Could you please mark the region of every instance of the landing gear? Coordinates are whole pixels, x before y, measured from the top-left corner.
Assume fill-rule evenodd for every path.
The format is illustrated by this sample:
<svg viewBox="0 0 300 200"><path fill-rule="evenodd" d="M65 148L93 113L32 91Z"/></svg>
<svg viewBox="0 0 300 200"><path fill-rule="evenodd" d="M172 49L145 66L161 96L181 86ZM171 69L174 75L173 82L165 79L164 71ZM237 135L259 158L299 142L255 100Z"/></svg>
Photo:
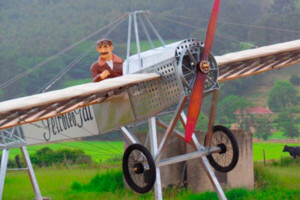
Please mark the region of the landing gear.
<svg viewBox="0 0 300 200"><path fill-rule="evenodd" d="M231 171L236 165L238 161L239 155L239 151L237 142L234 136L231 131L227 128L223 126L219 125L213 127L213 132L212 136L211 145L213 147L220 147L221 151L207 156L209 162L212 166L212 167L218 171L226 173L227 172ZM205 139L206 141L206 136Z"/></svg>
<svg viewBox="0 0 300 200"><path fill-rule="evenodd" d="M146 193L151 190L155 182L156 176L155 162L154 161L151 154L143 145L139 144L132 144L125 150L123 158L123 165L122 163L124 177L127 183L131 189L138 193Z"/></svg>

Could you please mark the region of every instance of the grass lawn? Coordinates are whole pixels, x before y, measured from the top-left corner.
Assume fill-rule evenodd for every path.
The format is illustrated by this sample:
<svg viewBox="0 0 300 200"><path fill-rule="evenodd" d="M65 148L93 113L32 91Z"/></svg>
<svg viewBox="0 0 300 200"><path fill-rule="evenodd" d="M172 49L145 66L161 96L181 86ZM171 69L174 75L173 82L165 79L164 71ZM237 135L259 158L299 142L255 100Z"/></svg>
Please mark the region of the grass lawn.
<svg viewBox="0 0 300 200"><path fill-rule="evenodd" d="M261 142L257 143L253 143L253 157L254 161L264 160L263 159L263 150L265 150L266 158L266 160L274 159L278 160L282 157L288 157L290 156L288 152L282 152L284 147L285 143L274 143ZM292 146L300 146L300 143L290 143L287 145Z"/></svg>
<svg viewBox="0 0 300 200"><path fill-rule="evenodd" d="M277 177L280 182L281 186L287 189L298 190L300 189L300 172L299 168L300 166L295 166L291 167L284 168L278 167L268 167L269 172Z"/></svg>
<svg viewBox="0 0 300 200"><path fill-rule="evenodd" d="M103 162L113 157L107 153L109 152L121 157L123 149L123 142L114 142L78 141L76 142L68 142L60 144L56 144L29 146L29 153L33 153L42 147L47 146L54 150L67 147L62 145L75 146L72 148L83 148L86 153L92 156L93 160L99 164L93 164L90 168L86 166L71 166L69 170L63 167L35 168L36 176L43 196L53 199L71 199L80 199L84 200L93 199L127 199L154 199L153 192L143 195L137 194L128 189L123 188L114 190L109 192L103 192L93 189L77 190L72 187L76 183L86 188L93 178L99 173L101 177L106 174L114 174L111 169L120 174L121 170L121 164L119 159L114 165L102 164L98 163L100 158ZM261 171L267 171L267 178L262 177L263 185L265 180L269 179L274 182L266 181L270 185L277 185L275 186L264 188L260 185L255 187L257 189L249 191L243 188L235 189L226 192L226 196L230 199L295 199L300 198L300 179L299 166L295 165L286 167L268 165L267 167L261 167ZM3 199L13 200L26 199L34 199L34 194L26 171L8 171L6 177ZM279 159L290 155L282 152L284 144L278 143L270 143L262 142L260 143L254 143L253 147L254 157L254 161L262 160L262 150L265 148L267 159ZM174 189L164 191L164 199L217 199L216 193L212 192L197 194L184 190ZM9 152L11 158L20 153L18 149L13 149ZM104 183L105 186L117 179L113 176ZM289 144L299 146L300 144Z"/></svg>
<svg viewBox="0 0 300 200"><path fill-rule="evenodd" d="M39 149L44 147L48 147L54 150L59 150L57 149L65 148L82 149L86 154L91 156L93 161L97 163L102 162L118 161L120 163L123 153L124 142L122 141L104 142L106 141L73 141L75 142L70 142L51 144L40 145L30 146L27 147L29 154L33 154ZM289 153L285 152L282 152L285 144L283 143L276 143L261 142L253 144L253 155L254 161L258 161L263 160L263 150L265 150L266 160L274 159L278 160L282 157L290 157ZM21 155L20 149L11 149L9 154L9 158L12 159L18 154ZM300 146L300 143L291 143L287 145L294 146Z"/></svg>
<svg viewBox="0 0 300 200"><path fill-rule="evenodd" d="M122 182L117 183L123 185L122 180L123 182L120 166L109 166L101 165L97 168L79 168L71 167L70 169L54 168L39 168L35 169L37 179L43 196L48 197L54 200L68 200L79 199L84 200L97 199L118 200L122 199L126 200L137 199L154 199L153 191L143 195L137 194L123 187L117 189L116 184L112 183L118 180ZM225 192L228 199L236 199L251 200L255 199L260 200L287 199L291 200L300 198L300 179L299 166L295 165L287 167L272 166L264 167L261 164L255 163L256 181L256 186L254 190L247 190L243 188L237 188ZM33 199L34 195L31 186L27 173L19 171L15 172L8 171L6 178L3 199L13 200L26 199ZM211 199L218 199L215 192L193 193L190 191L179 189L169 189L164 191L164 199L175 199L182 200L191 199L198 200ZM95 181L96 173L100 178Z"/></svg>
<svg viewBox="0 0 300 200"><path fill-rule="evenodd" d="M36 168L35 171L36 175L42 195L46 197L51 197L51 199L67 199L65 198L71 191L71 186L75 180L84 184L88 183L95 174L100 173L104 173L108 170L104 168L92 169L79 168L77 169L65 169L43 168ZM6 176L4 192L3 195L3 199L15 200L26 199L33 199L34 195L27 172L21 171L8 171ZM92 195L96 198L96 193ZM83 199L88 199L87 197Z"/></svg>
<svg viewBox="0 0 300 200"><path fill-rule="evenodd" d="M86 154L91 156L94 162L98 163L101 162L99 161L104 162L108 161L117 157L121 158L123 154L123 150L124 142L122 141L104 142L106 141L76 141L72 142L58 143L53 144L49 144L30 146L27 147L28 151L29 154L33 154L38 150L44 147L48 147L54 150L57 150L62 148L81 149L86 153ZM21 155L21 153L20 149L11 149L9 153L9 158L12 159L18 154Z"/></svg>

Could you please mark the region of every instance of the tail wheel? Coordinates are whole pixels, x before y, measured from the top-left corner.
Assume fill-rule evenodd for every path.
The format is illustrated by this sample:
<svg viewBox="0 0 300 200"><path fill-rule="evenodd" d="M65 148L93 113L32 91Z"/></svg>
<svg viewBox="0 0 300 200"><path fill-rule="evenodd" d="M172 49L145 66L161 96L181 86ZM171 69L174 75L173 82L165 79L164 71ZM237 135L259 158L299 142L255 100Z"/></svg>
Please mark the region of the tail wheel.
<svg viewBox="0 0 300 200"><path fill-rule="evenodd" d="M123 165L122 163L124 177L127 183L131 189L138 193L146 193L152 189L155 182L156 176L156 174L155 163L151 154L150 153L143 145L139 144L132 144L125 150L123 158Z"/></svg>
<svg viewBox="0 0 300 200"><path fill-rule="evenodd" d="M221 151L207 156L208 159L213 168L221 172L226 172L224 173L231 171L236 165L238 161L239 155L239 151L237 142L232 132L227 128L223 126L219 125L213 127L213 132L212 136L211 145L213 147L220 147ZM206 141L206 136L205 139Z"/></svg>

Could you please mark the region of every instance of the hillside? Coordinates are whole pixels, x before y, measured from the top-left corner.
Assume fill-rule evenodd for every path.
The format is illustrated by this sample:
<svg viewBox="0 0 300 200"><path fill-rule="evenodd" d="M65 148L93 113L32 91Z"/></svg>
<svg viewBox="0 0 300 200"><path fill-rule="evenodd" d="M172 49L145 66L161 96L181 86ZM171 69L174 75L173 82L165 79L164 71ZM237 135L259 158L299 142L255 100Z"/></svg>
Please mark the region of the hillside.
<svg viewBox="0 0 300 200"><path fill-rule="evenodd" d="M21 4L16 0L0 2L0 101L36 93L61 71L69 67L71 63L81 55L87 52L86 56L77 62L76 66L62 77L50 90L59 89L67 85L66 82L90 78L89 66L97 57L97 52L91 49L99 38L108 37L116 43L115 49L117 54L124 57L126 50L126 44L128 20L124 20L114 31L109 34L108 30L114 30L111 25L108 29L106 26L122 15L135 10L150 10L149 17L164 39L170 41L179 40L190 37L196 37L204 41L205 31L213 2L204 0L189 0L185 2L177 0L148 1L140 0L131 1L113 0L93 0L37 1L23 0ZM278 0L255 0L251 1L243 0L228 0L221 3L219 23L214 44L213 51L217 56L229 52L238 51L245 48L268 45L293 40L299 38L300 17L298 0L290 0L286 1ZM54 59L45 65L40 64L55 55ZM75 46L63 54L58 53L71 46ZM31 72L14 80L20 74L29 70ZM146 40L145 36L141 34L140 40ZM104 31L96 32L105 27ZM152 32L150 37L155 38ZM87 37L94 33L93 37Z"/></svg>
<svg viewBox="0 0 300 200"><path fill-rule="evenodd" d="M284 68L278 70L270 71L254 77L256 81L254 87L251 87L243 96L248 100L252 102L256 105L265 106L267 105L267 101L268 95L275 81L282 80L289 80L292 75L294 74L299 75L300 73L300 64L299 64ZM296 86L297 90L300 92L300 86Z"/></svg>

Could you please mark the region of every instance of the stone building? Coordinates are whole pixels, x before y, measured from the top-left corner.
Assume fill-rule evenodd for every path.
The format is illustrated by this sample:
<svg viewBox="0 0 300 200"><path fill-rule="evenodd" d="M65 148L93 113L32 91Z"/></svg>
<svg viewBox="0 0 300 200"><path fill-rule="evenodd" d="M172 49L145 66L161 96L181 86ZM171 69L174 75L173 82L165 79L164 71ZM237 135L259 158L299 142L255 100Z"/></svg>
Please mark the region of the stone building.
<svg viewBox="0 0 300 200"><path fill-rule="evenodd" d="M239 149L239 159L237 165L231 172L223 173L215 171L216 176L221 184L223 189L242 187L249 189L253 189L254 185L253 155L252 135L250 132L238 130L232 130L238 143ZM198 192L210 190L212 191L213 187L201 165L199 158L166 166L160 168L162 184L163 188L171 187L175 186L180 187L186 186L194 192ZM194 151L192 147L173 135L171 137L167 146L164 150L162 155L162 159ZM144 143L149 150L150 148L146 133L136 135L143 145ZM205 135L203 134L195 133L200 143L203 143ZM158 132L158 140L161 141L164 132Z"/></svg>
<svg viewBox="0 0 300 200"><path fill-rule="evenodd" d="M249 189L254 189L254 180L253 157L253 153L252 134L248 132L239 130L232 130L233 133L238 143L239 149L239 159L237 164L235 168L231 171L227 173L223 173L216 171L214 171L223 189L226 189L242 187ZM187 178L188 188L195 192L207 191L208 190L213 191L213 187L211 183L201 165L199 160L195 159L187 162ZM204 134L200 134L199 141L204 141ZM193 151L189 146L188 151Z"/></svg>

